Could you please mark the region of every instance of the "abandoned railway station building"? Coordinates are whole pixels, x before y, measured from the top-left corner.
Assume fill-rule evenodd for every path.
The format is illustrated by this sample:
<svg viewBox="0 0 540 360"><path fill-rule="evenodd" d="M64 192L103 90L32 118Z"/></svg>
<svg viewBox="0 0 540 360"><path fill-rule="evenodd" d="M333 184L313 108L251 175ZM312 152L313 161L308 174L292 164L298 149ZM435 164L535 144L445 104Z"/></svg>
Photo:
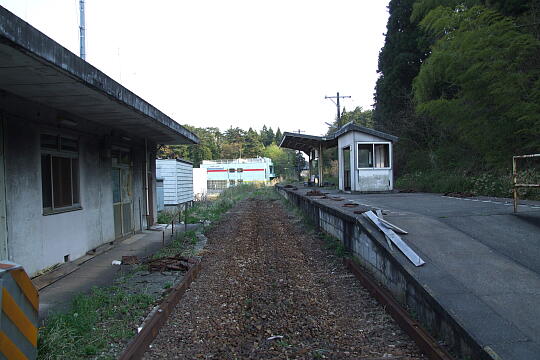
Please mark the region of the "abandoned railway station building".
<svg viewBox="0 0 540 360"><path fill-rule="evenodd" d="M91 249L151 226L156 216L155 160L157 144L188 144L199 143L196 136L160 111L94 67L0 6L0 257L23 265L30 275L52 265L76 259Z"/></svg>
<svg viewBox="0 0 540 360"><path fill-rule="evenodd" d="M309 156L309 162L310 174L314 168L318 168L318 184L323 186L324 182L322 171L324 160L322 156L323 150L337 147L338 151L339 183L339 189L343 191L362 192L383 192L393 190L393 145L398 139L397 137L352 123L347 123L330 136L317 136L285 132L280 147L302 151Z"/></svg>

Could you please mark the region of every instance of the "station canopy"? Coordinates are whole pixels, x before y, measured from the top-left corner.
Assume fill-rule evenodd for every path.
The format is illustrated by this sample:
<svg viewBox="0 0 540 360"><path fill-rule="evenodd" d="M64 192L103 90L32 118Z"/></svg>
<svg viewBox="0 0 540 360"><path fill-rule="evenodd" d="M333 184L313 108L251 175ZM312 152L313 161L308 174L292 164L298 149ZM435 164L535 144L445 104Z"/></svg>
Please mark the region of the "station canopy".
<svg viewBox="0 0 540 360"><path fill-rule="evenodd" d="M4 8L0 6L0 90L44 105L68 114L119 130L139 138L146 138L159 144L192 144L200 142L198 137L153 106L93 66L36 29Z"/></svg>
<svg viewBox="0 0 540 360"><path fill-rule="evenodd" d="M332 148L337 146L339 137L351 131L356 131L372 135L392 142L397 142L398 138L392 135L387 134L383 132L361 126L350 122L339 128L336 132L326 136L319 136L309 135L291 132L285 132L279 147L302 151L308 155L313 150L325 149Z"/></svg>

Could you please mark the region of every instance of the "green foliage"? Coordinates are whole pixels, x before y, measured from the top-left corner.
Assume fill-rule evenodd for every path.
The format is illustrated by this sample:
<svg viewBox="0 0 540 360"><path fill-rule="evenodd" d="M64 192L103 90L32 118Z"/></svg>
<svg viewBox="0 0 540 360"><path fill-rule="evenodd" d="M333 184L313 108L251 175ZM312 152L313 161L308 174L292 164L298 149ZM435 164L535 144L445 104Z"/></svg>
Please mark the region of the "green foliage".
<svg viewBox="0 0 540 360"><path fill-rule="evenodd" d="M260 133L260 138L264 146L266 147L276 142L276 138L274 132L271 127L267 129L266 125L263 125L263 127Z"/></svg>
<svg viewBox="0 0 540 360"><path fill-rule="evenodd" d="M264 148L263 156L267 157L271 159L274 165L276 174L285 178L294 178L295 168L295 151L288 149L284 149L274 143Z"/></svg>
<svg viewBox="0 0 540 360"><path fill-rule="evenodd" d="M193 206L188 209L187 218L189 223L197 223L207 221L215 222L219 220L224 213L234 206L237 202L250 196L260 188L259 186L250 184L243 184L223 190L217 198L218 199L199 202L195 202Z"/></svg>
<svg viewBox="0 0 540 360"><path fill-rule="evenodd" d="M374 128L373 114L373 110L365 110L361 107L356 107L354 110L349 112L344 108L343 109L339 123L337 119L331 124L327 133L328 134L334 133L336 131L342 126L350 122L366 127L370 128Z"/></svg>
<svg viewBox="0 0 540 360"><path fill-rule="evenodd" d="M381 75L377 83L375 99L374 119L376 128L401 137L394 150L399 184L413 185L417 190L445 192L450 191L474 191L480 194L508 196L507 178L512 155L537 152L540 147L540 26L537 20L540 15L540 7L536 0L393 0L389 4L390 13L385 43L379 57L379 71Z"/></svg>
<svg viewBox="0 0 540 360"><path fill-rule="evenodd" d="M510 172L485 172L478 175L457 170L453 171L445 170L428 170L426 171L418 171L409 173L400 177L396 181L396 187L400 189L412 190L422 192L449 193L449 192L468 193L478 196L512 197L512 177ZM519 173L520 182L528 183L538 183L540 176L540 171L533 169L529 169ZM519 189L520 198L536 199L540 199L540 193L534 189Z"/></svg>
<svg viewBox="0 0 540 360"><path fill-rule="evenodd" d="M279 127L278 128L275 135L275 142L278 146L280 144L283 138L283 135Z"/></svg>
<svg viewBox="0 0 540 360"><path fill-rule="evenodd" d="M249 128L244 139L244 144L243 157L248 158L254 158L262 155L264 150L264 146L261 141L258 133L251 128Z"/></svg>
<svg viewBox="0 0 540 360"><path fill-rule="evenodd" d="M113 354L109 353L112 344L124 341L136 334L135 325L140 322L154 300L151 296L144 294L130 294L116 287L109 287L105 288L94 288L90 294L80 294L75 297L68 313L51 315L47 320L44 327L40 328L38 342L38 359L76 359L89 357L101 359L113 358Z"/></svg>
<svg viewBox="0 0 540 360"><path fill-rule="evenodd" d="M342 242L336 238L325 233L320 233L320 235L323 239L324 240L326 249L333 251L335 255L341 258L348 257L350 256L350 254L347 250Z"/></svg>
<svg viewBox="0 0 540 360"><path fill-rule="evenodd" d="M179 211L175 209L174 210L170 209L166 209L158 213L157 219L157 223L162 224L169 224L174 220L178 219L178 217Z"/></svg>
<svg viewBox="0 0 540 360"><path fill-rule="evenodd" d="M512 155L538 150L540 143L540 42L531 35L517 30L513 20L495 11L478 6L469 9L439 7L429 12L420 25L435 37L440 37L433 47L431 56L424 62L414 84L415 98L418 112L435 120L445 129L455 134L457 139L483 157L486 162L495 166L508 162Z"/></svg>

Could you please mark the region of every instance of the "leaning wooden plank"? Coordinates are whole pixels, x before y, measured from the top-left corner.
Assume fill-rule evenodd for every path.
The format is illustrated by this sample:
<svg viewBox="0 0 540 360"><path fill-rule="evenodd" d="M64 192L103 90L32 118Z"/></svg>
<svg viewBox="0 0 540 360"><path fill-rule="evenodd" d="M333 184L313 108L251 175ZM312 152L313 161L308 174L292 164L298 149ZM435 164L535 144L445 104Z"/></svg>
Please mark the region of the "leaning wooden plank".
<svg viewBox="0 0 540 360"><path fill-rule="evenodd" d="M402 234L408 234L408 232L389 222L379 217L379 221L386 227L392 230L397 233Z"/></svg>
<svg viewBox="0 0 540 360"><path fill-rule="evenodd" d="M363 214L363 216L369 219L391 240L410 261L416 266L420 266L426 263L424 262L416 252L409 247L393 230L389 229L382 224L377 216L372 211L368 211Z"/></svg>

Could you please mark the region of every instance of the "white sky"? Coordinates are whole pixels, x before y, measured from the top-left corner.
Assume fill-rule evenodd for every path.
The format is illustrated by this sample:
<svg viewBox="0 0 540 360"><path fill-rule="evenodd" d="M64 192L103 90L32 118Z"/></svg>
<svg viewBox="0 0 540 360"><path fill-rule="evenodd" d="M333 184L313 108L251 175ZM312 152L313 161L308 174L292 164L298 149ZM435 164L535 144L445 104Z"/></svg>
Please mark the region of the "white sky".
<svg viewBox="0 0 540 360"><path fill-rule="evenodd" d="M321 135L328 127L323 123L335 120L336 106L324 95L349 95L353 98L341 101L349 111L360 105L365 109L371 108L377 73L378 53L383 45L388 15L385 0L159 0L86 0L87 60L95 66L179 122L201 127L216 126L223 130L231 126L260 129L264 124L283 131L303 130L308 134ZM0 4L75 53L79 55L79 0L0 0Z"/></svg>

